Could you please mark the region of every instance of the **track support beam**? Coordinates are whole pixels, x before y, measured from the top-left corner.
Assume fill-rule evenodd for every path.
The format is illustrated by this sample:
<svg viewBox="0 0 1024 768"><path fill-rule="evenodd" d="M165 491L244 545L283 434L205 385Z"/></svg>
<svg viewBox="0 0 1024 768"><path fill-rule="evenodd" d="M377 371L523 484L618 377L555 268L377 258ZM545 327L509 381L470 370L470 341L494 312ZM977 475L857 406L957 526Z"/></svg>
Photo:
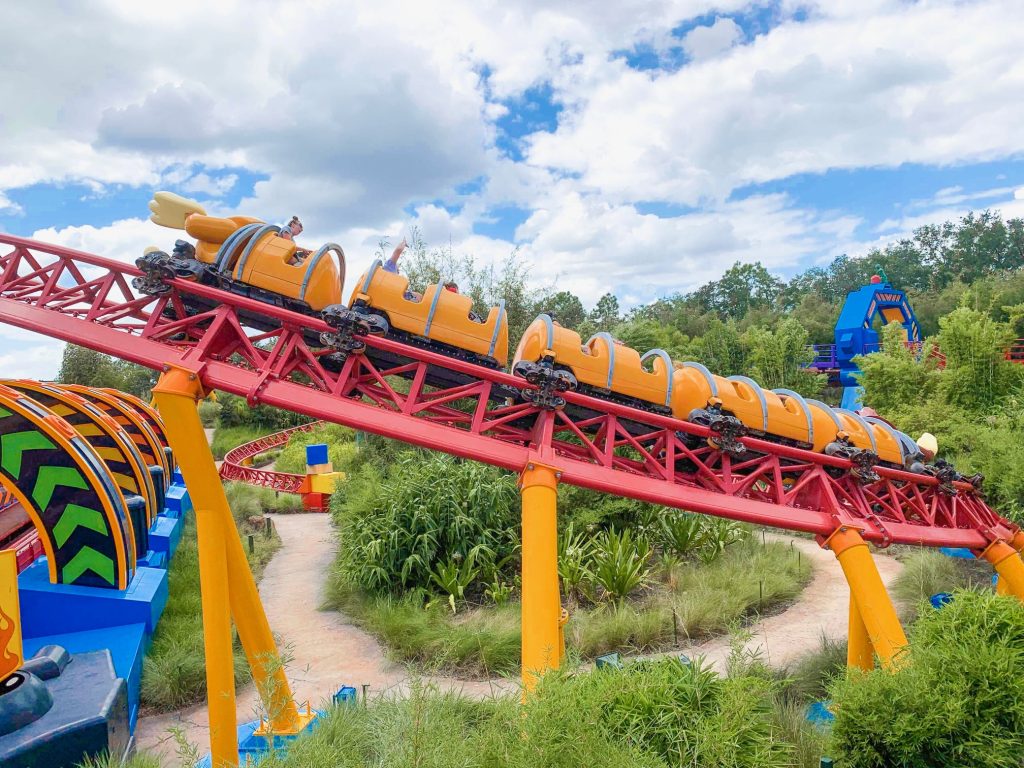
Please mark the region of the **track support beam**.
<svg viewBox="0 0 1024 768"><path fill-rule="evenodd" d="M849 619L847 665L849 669L857 668L867 671L874 669L874 651L866 625L851 591L849 603Z"/></svg>
<svg viewBox="0 0 1024 768"><path fill-rule="evenodd" d="M998 574L998 590L1000 594L1012 594L1024 601L1024 562L1014 547L1002 540L996 540L983 551L982 555L994 568Z"/></svg>
<svg viewBox="0 0 1024 768"><path fill-rule="evenodd" d="M309 717L298 712L239 537L198 415L197 404L204 394L196 373L176 366L168 368L153 391L154 401L164 420L166 432L190 492L196 512L206 663L212 764L217 768L238 765L234 678L230 628L232 616L266 710L269 729L276 734L293 734L301 731Z"/></svg>
<svg viewBox="0 0 1024 768"><path fill-rule="evenodd" d="M546 670L559 668L564 649L564 641L557 566L557 486L560 472L551 466L531 461L521 474L520 485L522 500L522 646L522 680L525 692L531 691L536 685L539 678Z"/></svg>
<svg viewBox="0 0 1024 768"><path fill-rule="evenodd" d="M853 528L844 526L837 529L822 545L832 550L839 561L851 590L851 641L854 634L853 610L854 606L866 631L868 641L884 668L891 668L897 661L898 654L908 643L891 598L888 594L869 549L858 531ZM863 642L858 639L860 644L856 651L857 667L863 663L864 651Z"/></svg>

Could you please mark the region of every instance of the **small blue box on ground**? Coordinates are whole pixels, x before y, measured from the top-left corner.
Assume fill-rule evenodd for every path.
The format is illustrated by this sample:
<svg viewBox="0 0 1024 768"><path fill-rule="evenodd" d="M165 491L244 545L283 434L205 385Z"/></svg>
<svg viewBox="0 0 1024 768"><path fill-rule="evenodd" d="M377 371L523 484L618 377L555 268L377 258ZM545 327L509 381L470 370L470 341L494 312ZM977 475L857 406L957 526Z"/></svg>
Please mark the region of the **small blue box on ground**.
<svg viewBox="0 0 1024 768"><path fill-rule="evenodd" d="M343 704L354 705L357 700L357 692L355 688L351 686L342 686L333 696L333 701L335 705L339 705Z"/></svg>
<svg viewBox="0 0 1024 768"><path fill-rule="evenodd" d="M328 446L325 444L312 444L306 446L306 464L312 466L325 464L329 462L328 453Z"/></svg>

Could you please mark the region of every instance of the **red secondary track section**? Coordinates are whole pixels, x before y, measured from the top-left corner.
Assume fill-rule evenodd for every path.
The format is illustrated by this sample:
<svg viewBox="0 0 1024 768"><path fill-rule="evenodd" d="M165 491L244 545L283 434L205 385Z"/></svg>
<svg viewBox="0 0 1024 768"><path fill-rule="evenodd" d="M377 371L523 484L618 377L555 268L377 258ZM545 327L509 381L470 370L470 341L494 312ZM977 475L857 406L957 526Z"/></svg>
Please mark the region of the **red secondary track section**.
<svg viewBox="0 0 1024 768"><path fill-rule="evenodd" d="M327 370L320 359L331 351L308 346L302 332L331 330L321 321L190 282L174 281L168 294L138 297L129 284L140 272L132 266L72 250L0 234L0 321L84 346L158 370L171 363L193 370L207 389L221 389L263 403L519 472L532 460L558 467L562 481L617 495L718 516L826 536L843 524L861 529L865 539L883 545L893 542L978 549L1017 530L988 507L971 485L957 482L954 492L943 491L935 478L879 467L877 481L865 484L852 475L848 461L748 437L742 438L750 457L737 459L702 442L700 448L690 449L680 437L711 435L707 428L570 392L564 398L596 414L584 421L574 421L563 411L490 399L491 392L532 388L522 379L382 338L366 338L366 345L403 356L410 362L390 369L378 369L363 354L351 354L337 373ZM425 387L428 366L470 375L473 382L443 390ZM216 310L188 317L180 298L186 292L217 301ZM274 329L262 333L243 327L238 315L243 311L255 312L273 321ZM411 378L408 394L396 390L390 377L401 373ZM623 427L623 419L645 423L645 434L632 434Z"/></svg>
<svg viewBox="0 0 1024 768"><path fill-rule="evenodd" d="M301 485L306 476L302 474L286 473L273 470L255 468L246 464L246 460L286 444L293 433L309 431L317 426L318 422L312 422L269 435L239 446L226 453L220 469L221 477L228 480L234 480L283 492L298 493Z"/></svg>

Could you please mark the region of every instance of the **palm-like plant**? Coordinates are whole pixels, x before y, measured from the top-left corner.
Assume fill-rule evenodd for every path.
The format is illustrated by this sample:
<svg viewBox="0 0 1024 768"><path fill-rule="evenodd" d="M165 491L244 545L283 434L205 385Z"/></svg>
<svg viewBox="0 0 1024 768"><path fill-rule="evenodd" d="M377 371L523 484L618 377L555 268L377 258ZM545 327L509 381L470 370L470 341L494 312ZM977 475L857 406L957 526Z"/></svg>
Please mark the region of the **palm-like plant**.
<svg viewBox="0 0 1024 768"><path fill-rule="evenodd" d="M582 532L575 532L574 523L570 522L565 528L558 540L558 571L566 595L577 600L585 591L593 576L590 566L593 550L593 541Z"/></svg>
<svg viewBox="0 0 1024 768"><path fill-rule="evenodd" d="M610 599L620 602L633 591L647 584L650 576L650 571L647 565L653 551L648 541L642 537L634 537L628 528L618 533L614 528L603 533L595 540L593 558L593 579L599 584Z"/></svg>

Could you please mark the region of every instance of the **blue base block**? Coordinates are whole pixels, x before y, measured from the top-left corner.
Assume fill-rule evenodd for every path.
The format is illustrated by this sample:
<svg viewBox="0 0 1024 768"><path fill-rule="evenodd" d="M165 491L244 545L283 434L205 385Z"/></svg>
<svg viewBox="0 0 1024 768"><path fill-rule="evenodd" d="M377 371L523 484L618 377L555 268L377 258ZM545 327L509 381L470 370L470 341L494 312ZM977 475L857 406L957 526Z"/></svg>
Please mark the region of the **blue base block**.
<svg viewBox="0 0 1024 768"><path fill-rule="evenodd" d="M193 510L192 503L187 488L182 484L175 483L167 489L165 499L165 514L169 516L179 517L183 517Z"/></svg>
<svg viewBox="0 0 1024 768"><path fill-rule="evenodd" d="M184 486L184 479L180 469L176 467L172 474L171 484L175 484Z"/></svg>
<svg viewBox="0 0 1024 768"><path fill-rule="evenodd" d="M181 538L183 526L182 519L158 514L149 532L149 544L151 551L164 553L168 562L173 558Z"/></svg>
<svg viewBox="0 0 1024 768"><path fill-rule="evenodd" d="M31 657L41 648L48 645L62 646L77 658L79 654L109 650L116 676L125 680L127 684L127 702L130 731L134 732L140 697L143 660L149 641L144 624L139 623L78 632L62 633L24 639L25 658Z"/></svg>
<svg viewBox="0 0 1024 768"><path fill-rule="evenodd" d="M169 566L167 559L167 553L162 551L156 552L150 549L145 556L138 558L137 562L137 566L141 567L165 569Z"/></svg>
<svg viewBox="0 0 1024 768"><path fill-rule="evenodd" d="M50 583L47 560L43 556L19 575L20 604L24 638L29 638L132 624L144 624L147 634L152 633L168 599L167 570L143 567L138 568L128 588L124 591L94 587L81 587Z"/></svg>
<svg viewBox="0 0 1024 768"><path fill-rule="evenodd" d="M273 747L267 738L255 735L255 731L259 726L259 721L253 721L237 726L237 736L239 747L239 766L255 766L270 753L271 749L279 755L283 755L292 741L302 735L310 732L317 727L324 713L317 711L317 717L312 720L304 730L295 736L273 736ZM212 768L212 760L210 755L206 755L198 764L197 768Z"/></svg>

